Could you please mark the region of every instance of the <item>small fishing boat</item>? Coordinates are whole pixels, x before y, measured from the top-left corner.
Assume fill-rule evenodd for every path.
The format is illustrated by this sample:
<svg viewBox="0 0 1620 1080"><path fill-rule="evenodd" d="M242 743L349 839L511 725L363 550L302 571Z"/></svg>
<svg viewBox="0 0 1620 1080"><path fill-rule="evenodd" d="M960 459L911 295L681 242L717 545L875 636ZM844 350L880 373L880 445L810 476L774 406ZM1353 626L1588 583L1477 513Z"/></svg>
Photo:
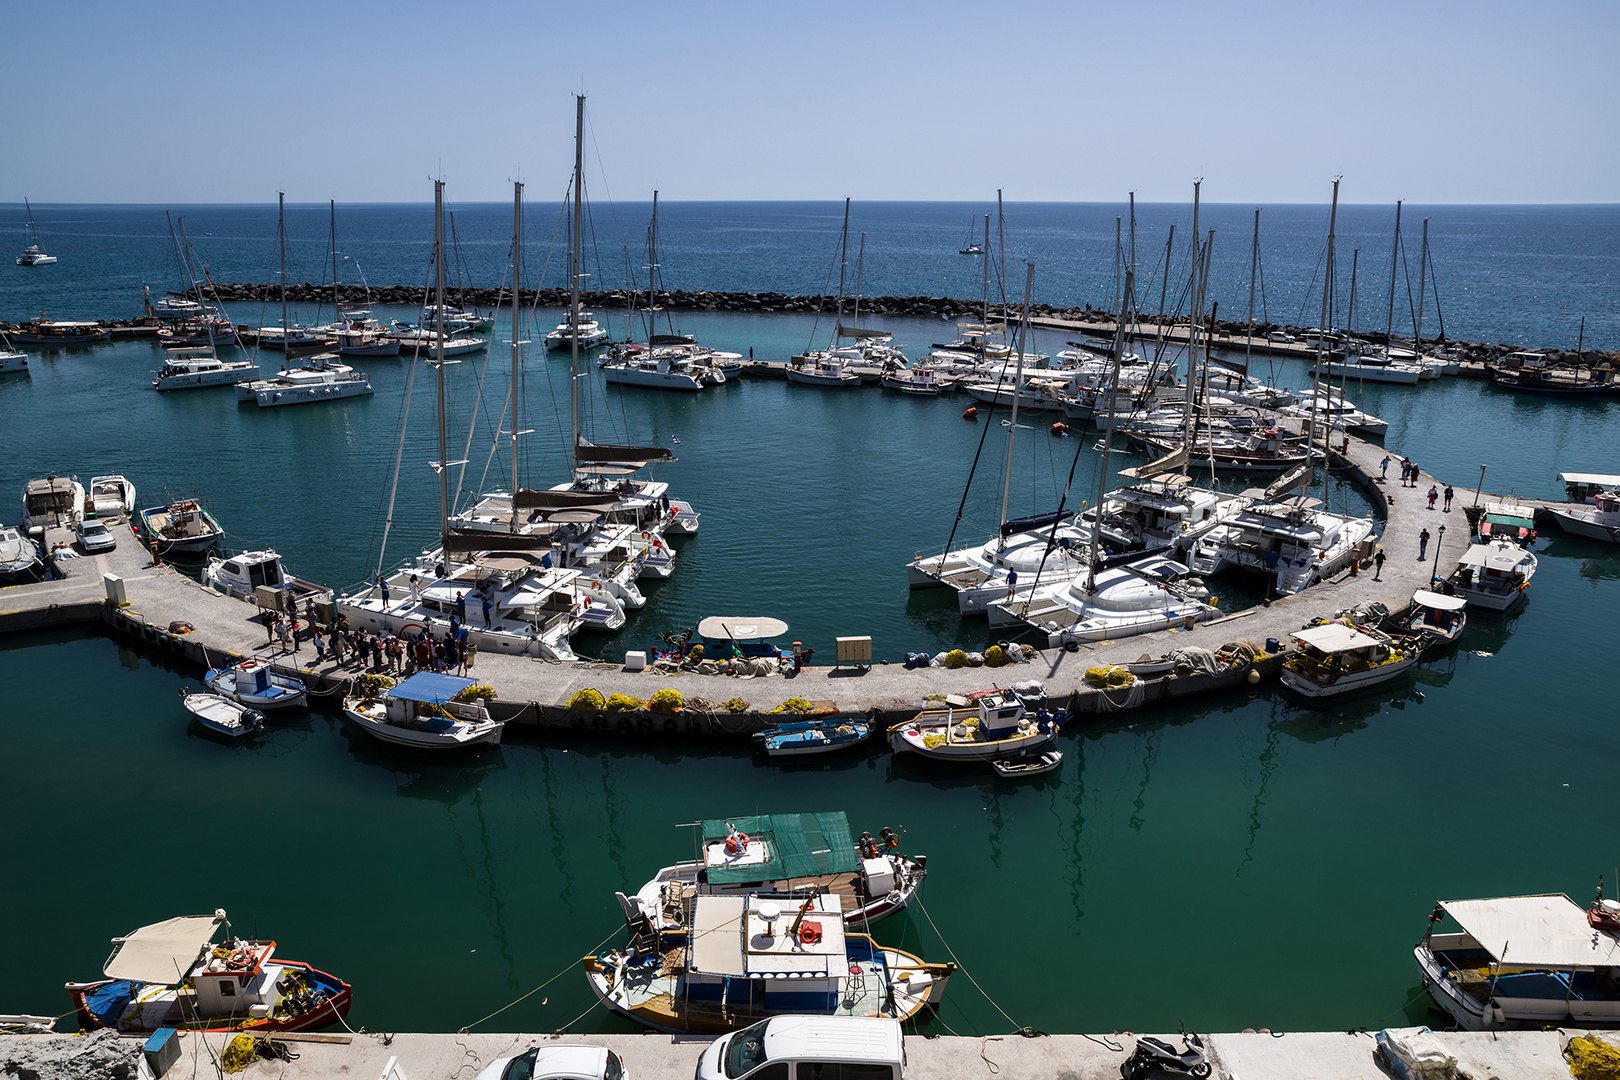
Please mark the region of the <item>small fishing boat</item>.
<svg viewBox="0 0 1620 1080"><path fill-rule="evenodd" d="M12 339L20 342L64 346L96 343L110 338L110 331L94 321L48 320L43 310L38 319L21 323L11 334Z"/></svg>
<svg viewBox="0 0 1620 1080"><path fill-rule="evenodd" d="M1458 641L1466 625L1466 600L1460 597L1448 596L1426 590L1419 590L1414 593L1409 611L1401 622L1401 631L1422 638L1422 653L1427 654L1442 651Z"/></svg>
<svg viewBox="0 0 1620 1080"><path fill-rule="evenodd" d="M909 858L898 853L901 835L884 826L876 837L866 832L854 838L845 813L837 812L761 815L701 821L692 826L698 859L663 867L633 895L619 899L627 917L643 913L659 931L674 929L688 919L695 896L743 896L756 891L785 891L816 888L845 897L845 919L853 925L866 925L906 908L926 875L926 855Z"/></svg>
<svg viewBox="0 0 1620 1080"><path fill-rule="evenodd" d="M14 527L0 525L0 581L12 581L35 573L41 565L39 550L35 543Z"/></svg>
<svg viewBox="0 0 1620 1080"><path fill-rule="evenodd" d="M231 737L239 737L263 730L265 719L262 713L223 696L212 694L198 694L184 688L180 691L183 706L207 728Z"/></svg>
<svg viewBox="0 0 1620 1080"><path fill-rule="evenodd" d="M202 580L217 591L238 599L254 601L259 587L290 591L292 601L301 603L311 599L330 601L333 597L331 588L285 573L279 555L275 550L265 549L209 560Z"/></svg>
<svg viewBox="0 0 1620 1080"><path fill-rule="evenodd" d="M1432 999L1466 1031L1557 1027L1620 1028L1620 934L1596 927L1583 909L1563 893L1437 902L1426 933L1414 951L1422 980ZM1436 933L1434 928L1448 917L1459 926L1460 932Z"/></svg>
<svg viewBox="0 0 1620 1080"><path fill-rule="evenodd" d="M29 535L42 534L45 529L53 527L72 527L82 520L84 515L85 490L77 478L54 476L27 481L22 496L22 530Z"/></svg>
<svg viewBox="0 0 1620 1080"><path fill-rule="evenodd" d="M460 701L455 696L474 684L474 680L430 672L420 672L375 696L345 697L342 708L346 716L365 732L387 743L419 749L450 749L499 743L505 722L493 720L482 700Z"/></svg>
<svg viewBox="0 0 1620 1080"><path fill-rule="evenodd" d="M1572 502L1594 504L1597 496L1611 490L1620 489L1620 475L1565 472L1557 475L1557 480L1564 485L1567 499Z"/></svg>
<svg viewBox="0 0 1620 1080"><path fill-rule="evenodd" d="M962 762L993 761L1051 741L1070 716L1065 712L1050 713L1043 708L1029 714L1022 699L1015 691L998 689L978 693L973 707L922 710L914 719L888 728L889 743L896 753L911 752L930 759Z"/></svg>
<svg viewBox="0 0 1620 1080"><path fill-rule="evenodd" d="M223 529L209 511L201 506L195 499L184 499L140 511L139 516L142 534L148 544L156 544L161 553L167 555L173 553L197 554L211 547L223 537Z"/></svg>
<svg viewBox="0 0 1620 1080"><path fill-rule="evenodd" d="M803 357L786 368L785 374L787 381L809 385L838 388L858 387L861 382L860 376L846 370L842 359L828 357L821 354L811 354Z"/></svg>
<svg viewBox="0 0 1620 1080"><path fill-rule="evenodd" d="M230 927L222 908L210 916L174 917L113 939L114 949L102 969L107 979L66 985L83 1029L112 1028L125 1035L148 1034L167 1027L215 1032L246 1031L257 1033L310 1030L337 1022L347 1013L353 998L350 985L304 962L275 957L276 942L225 938L219 945L212 940L221 926Z"/></svg>
<svg viewBox="0 0 1620 1080"><path fill-rule="evenodd" d="M753 744L770 757L784 757L822 754L843 749L861 742L870 736L874 725L868 720L852 717L796 721L775 725L753 735Z"/></svg>
<svg viewBox="0 0 1620 1080"><path fill-rule="evenodd" d="M1051 772L1059 768L1063 757L1062 752L1054 749L1042 752L992 760L990 763L997 776L1003 779L1020 779L1032 777Z"/></svg>
<svg viewBox="0 0 1620 1080"><path fill-rule="evenodd" d="M946 385L938 379L933 368L924 366L909 368L885 368L880 377L880 385L885 389L897 390L902 393L917 396L937 397L942 393Z"/></svg>
<svg viewBox="0 0 1620 1080"><path fill-rule="evenodd" d="M614 1012L660 1031L726 1033L777 1015L866 1016L907 1020L940 1001L955 963L930 964L911 953L878 945L870 935L849 928L841 894L810 892L696 896L690 918L678 931L661 933L639 912L626 918L631 938L623 948L583 958L582 966L594 994Z"/></svg>
<svg viewBox="0 0 1620 1080"><path fill-rule="evenodd" d="M212 668L206 673L204 681L212 692L246 706L258 709L285 708L307 705L307 688L300 679L274 671L266 660L249 657L230 667Z"/></svg>
<svg viewBox="0 0 1620 1080"><path fill-rule="evenodd" d="M1301 646L1285 661L1279 676L1283 686L1301 696L1312 699L1338 697L1368 689L1390 680L1417 662L1420 650L1405 647L1384 634L1369 627L1353 627L1340 622L1332 622L1294 632L1289 636Z"/></svg>
<svg viewBox="0 0 1620 1080"><path fill-rule="evenodd" d="M1496 538L1487 542L1472 544L1459 561L1456 569L1447 577L1447 591L1466 600L1470 606L1499 612L1506 611L1522 602L1537 567L1537 558L1534 553L1505 538Z"/></svg>
<svg viewBox="0 0 1620 1080"><path fill-rule="evenodd" d="M1595 495L1591 503L1565 507L1549 505L1548 510L1563 530L1573 535L1610 543L1620 542L1620 490L1609 489Z"/></svg>

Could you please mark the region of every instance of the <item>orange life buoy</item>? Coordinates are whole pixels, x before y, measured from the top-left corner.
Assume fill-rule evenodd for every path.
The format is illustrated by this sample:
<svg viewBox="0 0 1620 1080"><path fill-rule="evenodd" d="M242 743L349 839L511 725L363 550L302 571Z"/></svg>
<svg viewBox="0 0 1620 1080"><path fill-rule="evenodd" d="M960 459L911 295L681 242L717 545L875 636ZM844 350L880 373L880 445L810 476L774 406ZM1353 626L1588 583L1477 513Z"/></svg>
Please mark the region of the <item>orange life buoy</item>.
<svg viewBox="0 0 1620 1080"><path fill-rule="evenodd" d="M260 666L262 662L257 659L249 659L243 661L239 666L240 670L247 671L251 671Z"/></svg>
<svg viewBox="0 0 1620 1080"><path fill-rule="evenodd" d="M801 925L799 936L801 943L809 945L819 943L822 939L822 930L819 922L806 922Z"/></svg>
<svg viewBox="0 0 1620 1080"><path fill-rule="evenodd" d="M745 852L750 839L746 833L734 831L727 836L725 843L725 853L733 855Z"/></svg>
<svg viewBox="0 0 1620 1080"><path fill-rule="evenodd" d="M601 589L601 581L598 579L593 579L591 582L591 588L596 589Z"/></svg>
<svg viewBox="0 0 1620 1080"><path fill-rule="evenodd" d="M651 536L650 531L643 530L641 533L641 539L645 540L649 540Z"/></svg>

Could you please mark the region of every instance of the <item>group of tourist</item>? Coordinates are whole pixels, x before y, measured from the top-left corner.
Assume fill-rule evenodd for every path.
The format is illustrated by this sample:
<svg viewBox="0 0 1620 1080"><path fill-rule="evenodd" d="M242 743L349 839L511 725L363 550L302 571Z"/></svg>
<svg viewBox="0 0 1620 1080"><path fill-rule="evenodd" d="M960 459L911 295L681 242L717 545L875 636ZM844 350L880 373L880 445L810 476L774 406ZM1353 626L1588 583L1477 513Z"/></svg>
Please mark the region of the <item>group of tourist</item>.
<svg viewBox="0 0 1620 1080"><path fill-rule="evenodd" d="M477 646L459 617L452 617L448 631L436 636L425 629L398 634L352 628L345 614L323 629L317 620L314 599L308 600L301 620L296 602L288 614L270 613L265 621L270 644L280 642L295 658L304 640L314 648L316 664L329 660L338 667L407 677L422 670L467 676L476 661Z"/></svg>

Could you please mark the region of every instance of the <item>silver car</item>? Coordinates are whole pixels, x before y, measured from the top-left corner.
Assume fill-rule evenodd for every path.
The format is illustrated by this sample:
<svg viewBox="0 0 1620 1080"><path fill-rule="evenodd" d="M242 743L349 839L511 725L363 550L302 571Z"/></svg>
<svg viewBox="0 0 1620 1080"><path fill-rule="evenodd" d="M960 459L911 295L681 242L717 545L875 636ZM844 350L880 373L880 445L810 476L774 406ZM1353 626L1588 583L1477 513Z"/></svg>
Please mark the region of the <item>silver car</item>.
<svg viewBox="0 0 1620 1080"><path fill-rule="evenodd" d="M620 1056L602 1047L575 1044L532 1048L514 1057L496 1058L478 1074L476 1080L627 1080L628 1075Z"/></svg>
<svg viewBox="0 0 1620 1080"><path fill-rule="evenodd" d="M101 520L94 518L85 518L74 527L80 548L87 553L111 550L116 547L116 537Z"/></svg>

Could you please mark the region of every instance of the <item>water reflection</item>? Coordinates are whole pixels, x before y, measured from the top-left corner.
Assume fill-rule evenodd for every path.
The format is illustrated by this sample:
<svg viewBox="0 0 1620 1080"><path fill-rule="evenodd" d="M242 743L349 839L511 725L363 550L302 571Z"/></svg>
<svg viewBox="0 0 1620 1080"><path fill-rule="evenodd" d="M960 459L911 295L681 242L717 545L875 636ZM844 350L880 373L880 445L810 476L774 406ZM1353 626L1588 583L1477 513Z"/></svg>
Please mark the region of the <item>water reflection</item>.
<svg viewBox="0 0 1620 1080"><path fill-rule="evenodd" d="M1261 809L1267 803L1270 784L1279 763L1282 730L1281 725L1275 718L1278 708L1278 701L1273 698L1271 714L1273 718L1266 726L1262 752L1258 755L1259 767L1259 780L1250 810L1244 854L1234 876L1241 877L1245 868L1253 861L1258 834L1262 823Z"/></svg>
<svg viewBox="0 0 1620 1080"><path fill-rule="evenodd" d="M1558 533L1539 553L1549 557L1579 561L1578 573L1581 578L1594 582L1620 579L1620 545Z"/></svg>
<svg viewBox="0 0 1620 1080"><path fill-rule="evenodd" d="M1517 610L1506 613L1469 609L1468 621L1460 641L1460 649L1479 657L1490 657L1500 654L1512 636L1518 620L1524 609L1522 604Z"/></svg>
<svg viewBox="0 0 1620 1080"><path fill-rule="evenodd" d="M1422 690L1413 682L1403 687L1391 690L1381 687L1375 688L1383 693L1359 696L1351 700L1319 704L1314 707L1297 707L1297 711L1276 725L1281 732L1306 743L1333 741L1343 736L1369 727L1367 722L1387 709L1404 710L1408 704L1420 703L1425 699Z"/></svg>

